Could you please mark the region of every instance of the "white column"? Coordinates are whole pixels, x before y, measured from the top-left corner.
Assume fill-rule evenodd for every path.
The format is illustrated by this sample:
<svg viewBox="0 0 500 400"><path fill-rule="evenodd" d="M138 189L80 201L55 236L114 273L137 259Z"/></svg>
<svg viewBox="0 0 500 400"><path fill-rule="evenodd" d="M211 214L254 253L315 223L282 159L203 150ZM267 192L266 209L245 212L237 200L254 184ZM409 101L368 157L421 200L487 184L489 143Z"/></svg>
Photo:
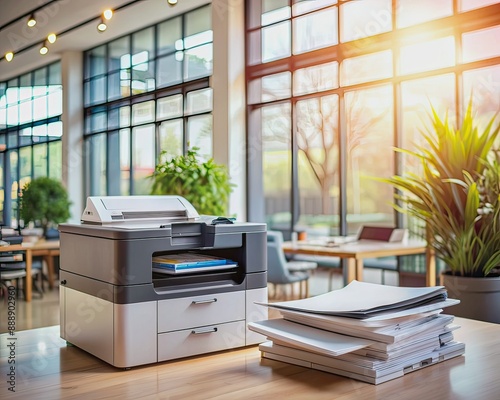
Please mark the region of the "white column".
<svg viewBox="0 0 500 400"><path fill-rule="evenodd" d="M62 121L63 125L62 148L62 173L63 183L68 191L69 197L72 203L70 222L79 222L84 208L83 187L84 166L83 137L84 126L83 109L83 54L80 52L66 52L62 54L61 63L63 94L63 106Z"/></svg>
<svg viewBox="0 0 500 400"><path fill-rule="evenodd" d="M229 211L231 215L235 214L240 221L246 220L246 152L245 63L245 43L244 0L212 0L212 18L214 53L214 65L211 85L213 89L213 155L216 162L228 166L231 178L231 182L237 185L231 194Z"/></svg>

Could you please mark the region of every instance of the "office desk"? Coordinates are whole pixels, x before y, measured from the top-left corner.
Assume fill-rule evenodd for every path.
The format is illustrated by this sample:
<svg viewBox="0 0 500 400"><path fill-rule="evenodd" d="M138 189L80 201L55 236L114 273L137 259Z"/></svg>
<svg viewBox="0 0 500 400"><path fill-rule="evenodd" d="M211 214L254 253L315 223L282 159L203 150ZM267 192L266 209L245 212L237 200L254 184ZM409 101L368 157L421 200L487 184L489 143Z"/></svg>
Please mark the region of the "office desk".
<svg viewBox="0 0 500 400"><path fill-rule="evenodd" d="M5 362L9 353L7 343L13 340L3 333L0 339L1 346L0 391L2 398L71 399L99 398L142 399L259 399L378 399L411 400L458 399L491 400L500 398L500 382L497 377L500 366L500 325L464 319L456 318L456 322L463 326L455 332L455 337L466 344L465 355L410 373L405 376L376 386L327 373L266 359L261 359L257 346L133 368L127 371L115 368L75 347L67 347L64 341L59 338L59 326L15 332L16 393L7 393L9 364Z"/></svg>
<svg viewBox="0 0 500 400"><path fill-rule="evenodd" d="M426 282L427 286L436 286L436 273L434 256L423 241L414 240L410 240L402 242L383 242L367 240L360 240L360 241L332 246L311 244L307 242L299 242L294 246L291 241L283 244L283 251L288 254L303 254L321 256L337 257L347 259L347 272L345 275L346 284L355 279L359 281L363 281L363 259L368 258L374 258L392 256L402 256L420 254L426 254Z"/></svg>
<svg viewBox="0 0 500 400"><path fill-rule="evenodd" d="M54 279L54 264L53 260L54 256L60 255L60 243L58 240L52 241L40 240L34 243L30 242L14 245L0 247L0 252L5 252L20 251L25 253L26 272L27 278L25 281L25 285L26 301L29 302L32 300L32 282L31 278L32 260L34 256L42 256L47 263L49 286L52 290Z"/></svg>

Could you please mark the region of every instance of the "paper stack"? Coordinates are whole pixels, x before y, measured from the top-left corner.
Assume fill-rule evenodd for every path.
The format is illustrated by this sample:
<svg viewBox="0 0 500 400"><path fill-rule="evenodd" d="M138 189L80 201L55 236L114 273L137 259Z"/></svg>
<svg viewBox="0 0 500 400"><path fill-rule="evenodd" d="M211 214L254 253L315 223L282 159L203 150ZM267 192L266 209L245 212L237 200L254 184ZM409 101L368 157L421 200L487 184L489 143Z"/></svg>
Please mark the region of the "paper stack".
<svg viewBox="0 0 500 400"><path fill-rule="evenodd" d="M417 288L388 286L354 281L342 289L307 299L274 303L258 303L279 310L282 318L253 322L248 325L249 329L265 335L270 341L263 343L259 347L263 357L286 362L333 373L375 384L382 383L427 366L464 354L465 345L454 340L453 331L460 327L453 323L453 316L442 314L443 308L458 304L459 300L449 299L443 286Z"/></svg>

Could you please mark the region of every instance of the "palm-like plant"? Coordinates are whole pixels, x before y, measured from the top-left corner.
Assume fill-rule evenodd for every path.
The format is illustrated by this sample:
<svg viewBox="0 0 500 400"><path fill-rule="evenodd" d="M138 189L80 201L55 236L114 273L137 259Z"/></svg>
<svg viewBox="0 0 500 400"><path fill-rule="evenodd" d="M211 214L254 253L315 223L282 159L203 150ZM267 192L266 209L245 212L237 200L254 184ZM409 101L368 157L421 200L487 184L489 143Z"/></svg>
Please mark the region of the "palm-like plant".
<svg viewBox="0 0 500 400"><path fill-rule="evenodd" d="M391 184L400 191L396 196L395 209L423 221L426 226L428 244L454 275L469 276L488 276L500 263L500 167L495 142L500 132L500 124L493 129L495 117L491 119L484 130L480 131L476 125L472 110L472 102L470 102L459 129L452 129L447 117L443 121L432 108L433 131L423 132L424 144L411 151L400 149L396 150L418 159L422 168L422 176L410 173L381 180Z"/></svg>

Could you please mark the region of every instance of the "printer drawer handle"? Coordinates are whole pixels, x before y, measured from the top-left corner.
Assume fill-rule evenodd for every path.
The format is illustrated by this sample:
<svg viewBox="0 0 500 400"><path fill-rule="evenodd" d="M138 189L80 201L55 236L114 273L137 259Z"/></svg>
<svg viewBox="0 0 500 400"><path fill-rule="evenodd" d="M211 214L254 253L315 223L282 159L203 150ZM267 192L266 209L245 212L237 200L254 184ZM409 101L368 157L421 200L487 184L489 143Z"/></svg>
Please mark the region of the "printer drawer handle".
<svg viewBox="0 0 500 400"><path fill-rule="evenodd" d="M217 298L212 298L214 299L195 300L194 301L193 299L192 304L204 304L217 302Z"/></svg>
<svg viewBox="0 0 500 400"><path fill-rule="evenodd" d="M191 333L194 334L202 334L218 332L216 331L219 330L215 327L211 328L209 328L193 329Z"/></svg>

